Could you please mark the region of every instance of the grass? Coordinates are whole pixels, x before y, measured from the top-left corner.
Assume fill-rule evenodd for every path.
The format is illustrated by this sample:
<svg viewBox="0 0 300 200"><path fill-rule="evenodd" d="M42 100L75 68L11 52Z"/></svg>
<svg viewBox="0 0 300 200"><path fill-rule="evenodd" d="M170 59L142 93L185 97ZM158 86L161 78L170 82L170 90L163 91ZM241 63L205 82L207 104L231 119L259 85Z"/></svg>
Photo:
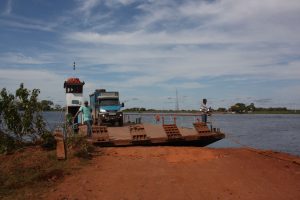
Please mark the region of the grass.
<svg viewBox="0 0 300 200"><path fill-rule="evenodd" d="M65 161L58 161L56 158L56 151L47 151L43 150L39 147L30 147L10 155L0 155L0 199L39 199L43 197L44 193L54 186L73 171L82 167L88 163L88 160L79 159L73 156L69 156L69 159Z"/></svg>

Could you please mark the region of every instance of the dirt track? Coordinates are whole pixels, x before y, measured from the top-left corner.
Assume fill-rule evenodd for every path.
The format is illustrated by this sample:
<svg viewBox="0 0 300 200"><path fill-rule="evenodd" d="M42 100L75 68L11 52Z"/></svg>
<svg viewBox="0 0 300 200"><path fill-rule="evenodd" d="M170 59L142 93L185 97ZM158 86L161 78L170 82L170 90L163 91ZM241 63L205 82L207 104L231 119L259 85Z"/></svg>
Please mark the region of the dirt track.
<svg viewBox="0 0 300 200"><path fill-rule="evenodd" d="M94 158L91 164L72 175L65 178L65 180L49 193L45 195L46 199L119 199L173 199L228 199L232 200L237 199L285 199L300 199L300 165L294 162L286 161L269 157L269 155L279 157L282 159L294 160L299 163L299 157L294 157L283 154L268 152L264 152L267 156L244 149L217 149L186 147L131 147L129 148L112 148L100 149L101 155Z"/></svg>

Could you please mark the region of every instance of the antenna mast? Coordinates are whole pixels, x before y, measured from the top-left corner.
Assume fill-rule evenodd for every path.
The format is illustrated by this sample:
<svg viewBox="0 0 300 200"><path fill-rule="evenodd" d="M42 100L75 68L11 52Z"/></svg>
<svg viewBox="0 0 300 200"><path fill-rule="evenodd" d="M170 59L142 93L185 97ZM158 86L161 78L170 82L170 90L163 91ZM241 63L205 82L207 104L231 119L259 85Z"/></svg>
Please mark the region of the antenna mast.
<svg viewBox="0 0 300 200"><path fill-rule="evenodd" d="M178 92L176 87L176 108L177 112L179 109L179 105L178 96Z"/></svg>

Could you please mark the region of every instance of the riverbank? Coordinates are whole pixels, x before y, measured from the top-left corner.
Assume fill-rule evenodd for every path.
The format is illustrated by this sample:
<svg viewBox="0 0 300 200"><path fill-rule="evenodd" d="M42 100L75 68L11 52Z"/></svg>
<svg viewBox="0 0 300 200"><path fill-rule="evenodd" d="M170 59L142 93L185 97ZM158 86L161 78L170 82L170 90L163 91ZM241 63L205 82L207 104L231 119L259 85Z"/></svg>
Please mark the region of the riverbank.
<svg viewBox="0 0 300 200"><path fill-rule="evenodd" d="M64 180L65 177L86 166L89 161L82 159L72 156L71 155L67 161L58 161L56 157L56 150L48 151L44 150L39 146L32 146L30 147L25 147L7 155L0 154L0 199L41 199L44 194L50 191L58 183Z"/></svg>
<svg viewBox="0 0 300 200"><path fill-rule="evenodd" d="M237 149L221 149L190 147L131 147L129 148L98 148L93 159L82 165L78 161L55 161L60 165L65 165L65 169L69 169L62 176L58 174L56 178L50 178L36 186L38 184L28 184L25 189L19 190L14 191L23 195L12 199L22 198L31 199L128 199L200 199L251 199L300 199L300 157L269 151L250 150L241 148ZM0 157L2 170L8 167L19 167L6 165L8 159L11 164L12 155ZM47 159L41 159L42 164L47 166ZM33 169L25 165L22 165L24 170ZM5 199L11 199L11 195Z"/></svg>

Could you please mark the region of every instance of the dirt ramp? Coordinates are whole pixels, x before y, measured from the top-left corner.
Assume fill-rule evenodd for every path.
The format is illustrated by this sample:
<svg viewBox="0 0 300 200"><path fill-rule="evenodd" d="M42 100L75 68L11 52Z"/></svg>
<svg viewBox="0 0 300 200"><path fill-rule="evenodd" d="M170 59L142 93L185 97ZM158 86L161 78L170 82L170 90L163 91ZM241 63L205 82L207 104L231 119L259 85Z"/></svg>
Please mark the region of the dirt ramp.
<svg viewBox="0 0 300 200"><path fill-rule="evenodd" d="M109 148L101 149L105 152L100 156L93 159L91 164L74 174L65 178L63 182L44 197L48 199L142 199L181 199L226 199L230 200L241 199L251 200L256 199L300 199L300 166L292 162L263 155L259 151L255 152L244 149L217 149L190 147L128 147L124 148ZM285 157L289 159L294 156L279 153L281 158Z"/></svg>

